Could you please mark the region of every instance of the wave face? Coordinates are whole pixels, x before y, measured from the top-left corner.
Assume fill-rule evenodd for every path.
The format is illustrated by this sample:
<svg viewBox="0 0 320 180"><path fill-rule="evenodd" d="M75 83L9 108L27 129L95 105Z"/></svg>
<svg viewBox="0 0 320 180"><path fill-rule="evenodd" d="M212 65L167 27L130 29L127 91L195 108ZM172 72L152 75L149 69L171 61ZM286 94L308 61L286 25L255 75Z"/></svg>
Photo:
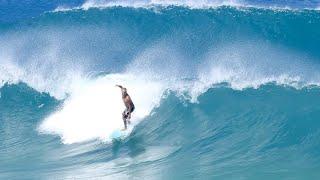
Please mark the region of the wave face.
<svg viewBox="0 0 320 180"><path fill-rule="evenodd" d="M42 123L43 119L57 110L62 104L46 94L38 93L22 84L6 86L2 88L1 109L1 169L0 178L5 179L19 179L23 173L26 178L53 179L85 178L122 179L140 178L171 179L190 179L194 178L225 179L235 178L246 179L280 179L284 178L293 179L317 179L320 166L320 145L318 140L320 124L318 120L320 116L319 89L303 89L299 90L271 85L265 85L257 89L247 89L243 91L239 91L224 87L211 89L200 96L197 103L182 102L175 93L169 93L153 111L153 115L147 117L137 125L129 137L122 141L115 141L111 143L102 143L95 141L65 145L60 143L61 139L55 136L40 134L36 132L37 125ZM81 129L83 134L90 133L91 126L87 130ZM76 121L72 128L80 128ZM93 123L98 120L90 119Z"/></svg>
<svg viewBox="0 0 320 180"><path fill-rule="evenodd" d="M69 179L73 178L94 179L130 179L134 178L161 179L318 179L320 175L320 145L317 139L320 134L320 97L320 60L320 15L316 8L316 3L305 1L309 5L288 5L299 6L298 10L252 7L253 4L264 4L257 2L218 1L216 6L203 7L206 3L193 3L185 0L182 4L153 1L131 3L123 1L121 5L114 1L78 1L69 6L60 3L58 9L51 5L45 10L51 10L33 18L26 18L0 23L0 162L0 179L18 179L22 176L28 179ZM133 116L133 126L129 135L121 140L111 140L112 132L122 127L121 113L124 108L119 90L114 84L125 85L136 106Z"/></svg>

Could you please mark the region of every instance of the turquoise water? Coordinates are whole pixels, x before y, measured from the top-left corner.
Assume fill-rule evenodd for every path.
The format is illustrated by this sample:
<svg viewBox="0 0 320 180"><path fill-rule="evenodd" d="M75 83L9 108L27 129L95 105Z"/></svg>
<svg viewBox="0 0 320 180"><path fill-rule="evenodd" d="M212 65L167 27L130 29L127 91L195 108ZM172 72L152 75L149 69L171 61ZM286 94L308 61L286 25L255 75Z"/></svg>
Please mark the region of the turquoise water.
<svg viewBox="0 0 320 180"><path fill-rule="evenodd" d="M130 137L122 141L115 141L111 143L101 143L94 141L68 145L61 144L60 138L48 135L40 135L34 130L43 118L59 106L59 102L45 94L36 93L22 84L15 86L3 87L1 103L2 122L1 127L1 178L19 179L24 178L36 179L99 178L142 178L179 179L183 178L224 179L236 178L251 179L283 179L317 179L319 170L319 150L320 146L318 139L320 125L318 121L320 105L318 99L319 89L308 89L296 90L292 88L278 87L271 84L262 86L258 89L249 89L242 91L236 91L224 87L212 89L200 96L198 104L183 103L173 94L162 100L161 105L155 109L153 117L148 117L136 127ZM37 107L42 103L46 104L41 108Z"/></svg>
<svg viewBox="0 0 320 180"><path fill-rule="evenodd" d="M305 4L289 3L287 9L269 7L267 3L256 1L254 5L261 3L264 8L251 5L207 7L163 6L159 5L144 7L101 6L98 2L93 8L86 9L80 6L82 2L75 2L65 8L54 11L54 4L48 4L42 13L35 12L22 15L0 23L0 77L1 81L0 116L0 179L216 179L318 179L320 167L320 144L318 140L320 133L320 86L320 50L318 45L320 41L320 15L311 2ZM114 84L121 84L127 87L136 107L133 117L133 128L125 138L115 140L111 138L112 133L123 126L121 116L124 107L121 101L121 94ZM282 7L286 4L275 4Z"/></svg>

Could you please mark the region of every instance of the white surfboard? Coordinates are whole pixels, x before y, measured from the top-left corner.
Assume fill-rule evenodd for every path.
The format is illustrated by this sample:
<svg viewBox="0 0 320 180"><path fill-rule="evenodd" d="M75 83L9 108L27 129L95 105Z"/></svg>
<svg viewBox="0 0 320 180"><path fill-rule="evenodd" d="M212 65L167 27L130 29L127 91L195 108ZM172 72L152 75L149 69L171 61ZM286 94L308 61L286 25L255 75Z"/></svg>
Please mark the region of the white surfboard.
<svg viewBox="0 0 320 180"><path fill-rule="evenodd" d="M127 137L131 132L132 130L132 126L128 126L126 130L118 129L116 129L111 133L110 138L115 140L119 139L123 139Z"/></svg>

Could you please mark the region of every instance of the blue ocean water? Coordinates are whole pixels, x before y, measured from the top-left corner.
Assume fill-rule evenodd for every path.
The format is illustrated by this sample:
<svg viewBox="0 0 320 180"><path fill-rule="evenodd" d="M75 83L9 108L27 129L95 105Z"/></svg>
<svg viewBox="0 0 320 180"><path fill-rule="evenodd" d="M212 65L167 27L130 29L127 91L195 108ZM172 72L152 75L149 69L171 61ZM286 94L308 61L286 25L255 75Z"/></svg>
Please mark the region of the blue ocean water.
<svg viewBox="0 0 320 180"><path fill-rule="evenodd" d="M318 138L320 134L320 24L319 1L171 1L80 1L0 1L0 179L320 179L320 144ZM120 91L114 84L121 84L127 87L136 107L132 117L132 127L123 139L113 139L111 135L123 127L121 113L124 109Z"/></svg>

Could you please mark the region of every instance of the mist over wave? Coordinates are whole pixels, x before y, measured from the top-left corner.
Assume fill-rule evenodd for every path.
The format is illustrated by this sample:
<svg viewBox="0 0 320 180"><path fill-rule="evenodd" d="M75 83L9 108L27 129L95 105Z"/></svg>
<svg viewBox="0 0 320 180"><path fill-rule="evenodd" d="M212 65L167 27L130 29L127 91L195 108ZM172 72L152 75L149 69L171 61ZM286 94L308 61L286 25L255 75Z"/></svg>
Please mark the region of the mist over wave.
<svg viewBox="0 0 320 180"><path fill-rule="evenodd" d="M153 78L170 80L175 79L192 79L197 85L206 84L209 88L210 84L225 82L229 83L235 88L256 87L260 84L273 81L283 84L291 84L295 81L302 85L313 84L318 84L319 78L317 69L320 55L317 47L319 22L318 13L313 11L299 12L279 12L271 10L265 10L253 9L245 11L229 8L195 10L179 7L162 9L160 14L142 9L116 7L103 10L94 9L87 11L48 13L34 20L30 23L19 23L9 28L2 29L1 44L2 82L25 82L39 91L45 91L60 99L70 92L74 83L87 79L100 72L117 73L128 71L139 74L148 72ZM268 16L278 19L279 23L268 21ZM302 31L295 31L295 27L304 27ZM15 31L17 26L24 30ZM213 75L204 77L208 72ZM180 11L177 17L176 11ZM142 18L141 22L136 20Z"/></svg>

